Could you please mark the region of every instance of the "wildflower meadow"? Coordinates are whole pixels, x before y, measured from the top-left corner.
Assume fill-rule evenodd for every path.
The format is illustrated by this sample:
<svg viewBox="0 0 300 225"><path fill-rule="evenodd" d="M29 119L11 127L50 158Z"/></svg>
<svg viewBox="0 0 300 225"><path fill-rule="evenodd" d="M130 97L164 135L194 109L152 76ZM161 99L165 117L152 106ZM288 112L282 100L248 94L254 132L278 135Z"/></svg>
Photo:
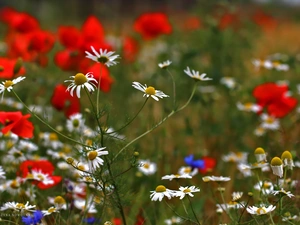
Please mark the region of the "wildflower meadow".
<svg viewBox="0 0 300 225"><path fill-rule="evenodd" d="M266 1L224 1L188 0L171 1L71 0L62 1L4 0L0 4L0 224L14 225L79 225L90 224L113 225L169 225L173 224L194 225L256 225L300 224L300 157L299 152L300 144L300 41L300 2L291 0Z"/></svg>

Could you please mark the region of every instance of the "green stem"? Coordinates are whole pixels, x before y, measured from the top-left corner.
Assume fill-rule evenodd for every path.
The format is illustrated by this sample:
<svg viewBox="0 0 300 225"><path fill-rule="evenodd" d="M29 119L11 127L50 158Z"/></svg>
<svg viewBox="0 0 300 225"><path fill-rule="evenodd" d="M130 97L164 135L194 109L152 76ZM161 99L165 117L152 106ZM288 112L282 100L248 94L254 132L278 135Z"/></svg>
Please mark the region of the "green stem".
<svg viewBox="0 0 300 225"><path fill-rule="evenodd" d="M23 105L29 112L31 114L50 129L59 135L70 141L85 147L91 148L91 146L87 145L86 145L71 138L65 135L58 131L49 124L46 122L30 109L20 98L14 90L12 90L12 92L15 96Z"/></svg>
<svg viewBox="0 0 300 225"><path fill-rule="evenodd" d="M275 225L275 224L273 220L271 212L269 215L270 215L270 219L273 225Z"/></svg>
<svg viewBox="0 0 300 225"><path fill-rule="evenodd" d="M100 87L102 75L102 65L100 62L100 73L98 81L98 85L97 96L97 100L96 105L97 113L99 113L99 101L100 91ZM98 115L97 118L98 120Z"/></svg>
<svg viewBox="0 0 300 225"><path fill-rule="evenodd" d="M188 100L183 106L176 110L173 110L164 118L150 129L140 135L131 141L127 144L116 154L112 160L112 162L128 147L135 142L148 134L165 122L165 121L176 113L182 110L189 104L191 100L194 95L196 88L196 83L193 88L192 92Z"/></svg>
<svg viewBox="0 0 300 225"><path fill-rule="evenodd" d="M184 220L194 222L192 223L196 223L197 222L193 221L189 218L179 215L167 202L168 201L164 201L166 205L170 208L173 213Z"/></svg>
<svg viewBox="0 0 300 225"><path fill-rule="evenodd" d="M171 77L173 85L173 107L175 110L176 106L176 87L174 78L170 71L167 69L167 71Z"/></svg>
<svg viewBox="0 0 300 225"><path fill-rule="evenodd" d="M189 196L187 196L192 210L194 216L198 224L201 225L201 224L198 219L193 207L191 200Z"/></svg>

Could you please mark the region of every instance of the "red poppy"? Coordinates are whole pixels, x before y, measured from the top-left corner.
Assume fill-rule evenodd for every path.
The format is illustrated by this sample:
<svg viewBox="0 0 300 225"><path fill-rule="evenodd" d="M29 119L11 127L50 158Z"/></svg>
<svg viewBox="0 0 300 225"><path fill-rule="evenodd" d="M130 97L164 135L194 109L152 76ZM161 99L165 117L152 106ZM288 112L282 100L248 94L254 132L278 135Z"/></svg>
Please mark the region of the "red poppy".
<svg viewBox="0 0 300 225"><path fill-rule="evenodd" d="M273 30L278 26L278 21L274 18L272 16L268 15L264 12L261 10L257 10L253 16L252 18L255 23L261 27L264 31L268 31Z"/></svg>
<svg viewBox="0 0 300 225"><path fill-rule="evenodd" d="M209 157L205 156L200 159L204 161L204 166L202 168L198 168L198 171L203 174L204 174L208 172L210 172L215 168L216 164L216 159Z"/></svg>
<svg viewBox="0 0 300 225"><path fill-rule="evenodd" d="M15 73L14 75L14 68L16 64L17 60L18 59L9 59L0 57L0 78L7 79L13 79L14 76L17 76L25 74L25 68L22 66L16 75Z"/></svg>
<svg viewBox="0 0 300 225"><path fill-rule="evenodd" d="M148 40L153 39L163 34L170 34L172 31L172 27L170 23L166 14L157 12L158 13L145 13L138 17L134 23L134 30L142 35L143 39Z"/></svg>
<svg viewBox="0 0 300 225"><path fill-rule="evenodd" d="M223 30L229 27L233 27L236 28L238 26L239 22L239 18L237 14L238 13L226 13L220 18L219 22L218 27L220 30Z"/></svg>
<svg viewBox="0 0 300 225"><path fill-rule="evenodd" d="M25 138L32 138L33 136L33 132L34 128L33 124L27 119L30 117L30 114L22 115L21 111L13 112L6 112L2 111L1 113L0 111L0 121L4 126L1 130L2 133L5 134L10 131L20 137Z"/></svg>
<svg viewBox="0 0 300 225"><path fill-rule="evenodd" d="M61 43L66 49L61 51L57 52L54 59L57 66L64 70L77 71L85 71L90 64L91 64L91 60L85 58L85 51L91 51L91 45L97 50L101 48L103 49L112 50L111 44L106 43L104 37L104 33L102 25L98 19L94 16L89 16L84 23L80 29L73 26L60 26L58 32L58 38Z"/></svg>
<svg viewBox="0 0 300 225"><path fill-rule="evenodd" d="M288 86L286 85L279 85L275 83L269 83L265 83L256 87L253 91L253 95L256 99L257 100L257 104L263 107L266 107L267 110L269 115L279 118L284 117L296 107L298 100L288 95Z"/></svg>
<svg viewBox="0 0 300 225"><path fill-rule="evenodd" d="M25 178L33 171L41 172L42 173L48 175L48 176L52 181L53 179L53 183L49 184L46 184L41 181L33 182L33 184L36 184L38 188L43 189L47 189L57 185L57 184L61 182L62 178L61 176L53 176L53 175L55 168L50 161L46 160L32 161L34 160L27 160L23 162L22 162L19 169L20 177L21 175L24 179Z"/></svg>
<svg viewBox="0 0 300 225"><path fill-rule="evenodd" d="M51 98L51 103L53 107L60 111L62 111L64 112L66 117L70 117L72 114L79 113L80 111L80 102L78 98L74 96L72 97L68 91L66 91L67 89L67 87L61 84L59 84L55 87L54 92Z"/></svg>
<svg viewBox="0 0 300 225"><path fill-rule="evenodd" d="M143 211L141 210L140 210L136 218L136 220L135 225L141 225L145 224L145 220L146 221L143 215Z"/></svg>
<svg viewBox="0 0 300 225"><path fill-rule="evenodd" d="M119 218L114 218L113 220L113 224L116 225L121 225L122 224L122 220Z"/></svg>
<svg viewBox="0 0 300 225"><path fill-rule="evenodd" d="M9 28L17 32L22 33L27 33L39 29L39 24L36 18L27 13L21 12L19 12L11 8L7 7L6 7L1 10L0 15L0 20L8 24Z"/></svg>
<svg viewBox="0 0 300 225"><path fill-rule="evenodd" d="M126 36L123 42L123 56L124 60L128 62L132 62L135 61L136 58L139 50L139 45L137 41L133 38L129 36Z"/></svg>
<svg viewBox="0 0 300 225"><path fill-rule="evenodd" d="M183 25L183 29L189 31L197 30L197 29L201 28L202 24L202 23L199 17L195 16L191 16L186 19L185 20Z"/></svg>
<svg viewBox="0 0 300 225"><path fill-rule="evenodd" d="M114 80L110 75L109 71L107 67L99 63L97 63L88 68L84 72L84 73L91 72L93 73L94 78L98 81L101 74L100 89L101 91L105 92L109 92L111 88L112 83L113 85ZM97 85L98 87L98 84Z"/></svg>

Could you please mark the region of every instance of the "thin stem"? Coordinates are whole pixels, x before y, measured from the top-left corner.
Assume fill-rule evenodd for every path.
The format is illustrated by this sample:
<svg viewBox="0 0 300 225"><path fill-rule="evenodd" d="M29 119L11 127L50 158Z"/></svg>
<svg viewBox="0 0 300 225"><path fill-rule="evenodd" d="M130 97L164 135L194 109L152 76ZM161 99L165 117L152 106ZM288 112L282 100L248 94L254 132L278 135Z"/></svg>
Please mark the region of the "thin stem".
<svg viewBox="0 0 300 225"><path fill-rule="evenodd" d="M148 134L165 122L165 121L176 113L182 110L189 104L191 100L194 95L196 88L196 83L193 88L192 92L187 102L181 107L179 109L173 110L164 118L159 122L151 128L134 139L127 144L116 154L112 160L112 162L128 147L135 142Z"/></svg>
<svg viewBox="0 0 300 225"><path fill-rule="evenodd" d="M197 221L198 224L201 225L201 224L198 219L193 207L191 200L189 196L186 197L188 198L192 211L194 216Z"/></svg>
<svg viewBox="0 0 300 225"><path fill-rule="evenodd" d="M20 98L14 90L12 90L12 92L15 96L23 105L29 112L31 114L50 129L59 135L70 141L85 147L91 148L91 146L87 145L86 145L71 138L58 131L49 124L46 122L30 109Z"/></svg>
<svg viewBox="0 0 300 225"><path fill-rule="evenodd" d="M114 131L105 133L105 135L108 134L112 134L117 132L123 129L129 125L132 121L135 121L133 120L137 117L144 107L149 98L146 98L146 99L142 106L134 117L124 125L122 127L115 130Z"/></svg>
<svg viewBox="0 0 300 225"><path fill-rule="evenodd" d="M271 213L268 215L270 215L270 219L273 225L275 225L275 224L272 217Z"/></svg>
<svg viewBox="0 0 300 225"><path fill-rule="evenodd" d="M100 62L100 73L98 81L98 85L97 96L97 100L96 105L97 113L99 113L99 101L100 91L100 87L102 75L102 65ZM98 120L98 115L97 118Z"/></svg>
<svg viewBox="0 0 300 225"><path fill-rule="evenodd" d="M238 220L238 224L240 224L241 219L244 213L245 212L250 200L250 197L249 197L246 204L243 209L243 211L242 211L240 216Z"/></svg>
<svg viewBox="0 0 300 225"><path fill-rule="evenodd" d="M189 218L182 216L175 211L167 202L168 201L164 201L166 205L170 208L173 213L175 213L175 215L176 215L184 220L194 222L192 223L196 223L197 222L193 221Z"/></svg>

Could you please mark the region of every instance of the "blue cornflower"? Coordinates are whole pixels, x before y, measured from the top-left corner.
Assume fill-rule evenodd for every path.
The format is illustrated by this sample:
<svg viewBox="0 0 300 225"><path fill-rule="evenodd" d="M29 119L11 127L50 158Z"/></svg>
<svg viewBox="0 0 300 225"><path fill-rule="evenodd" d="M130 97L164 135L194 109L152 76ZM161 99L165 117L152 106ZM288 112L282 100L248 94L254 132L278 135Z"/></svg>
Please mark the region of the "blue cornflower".
<svg viewBox="0 0 300 225"><path fill-rule="evenodd" d="M87 223L88 224L97 224L98 223L99 224L101 220L96 218L92 216L90 216L88 217L84 219L83 218L83 222Z"/></svg>
<svg viewBox="0 0 300 225"><path fill-rule="evenodd" d="M37 224L41 223L41 221L43 217L43 215L41 211L37 210L33 213L33 215L31 216L22 216L22 221L27 225L39 225Z"/></svg>
<svg viewBox="0 0 300 225"><path fill-rule="evenodd" d="M190 155L186 157L185 156L184 160L187 165L193 168L203 169L204 167L204 160L198 159L200 160L194 160L194 155Z"/></svg>

